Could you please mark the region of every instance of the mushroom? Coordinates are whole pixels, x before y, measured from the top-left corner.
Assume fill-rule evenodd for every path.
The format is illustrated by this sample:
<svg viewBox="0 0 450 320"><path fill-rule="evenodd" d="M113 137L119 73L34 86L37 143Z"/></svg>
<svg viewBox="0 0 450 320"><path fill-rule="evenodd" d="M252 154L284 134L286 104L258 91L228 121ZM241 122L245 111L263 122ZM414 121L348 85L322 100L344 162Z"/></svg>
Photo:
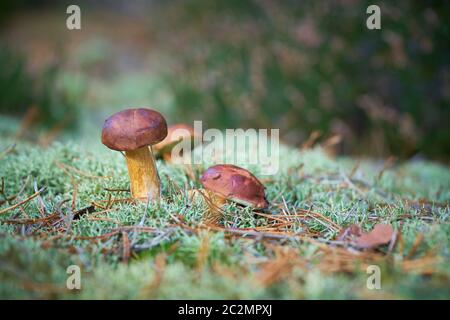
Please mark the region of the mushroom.
<svg viewBox="0 0 450 320"><path fill-rule="evenodd" d="M196 140L202 140L195 132L194 128L186 124L179 123L181 124L176 124L168 126L168 133L165 139L152 147L157 153L157 155L161 157L168 162L172 162L172 151L176 145L182 141L182 140L189 139L191 143L191 149L194 145ZM183 154L176 154L177 158Z"/></svg>
<svg viewBox="0 0 450 320"><path fill-rule="evenodd" d="M135 109L127 109L116 113L105 120L102 131L102 143L110 149L118 151L123 151L126 159L130 179L131 193L133 198L145 201L149 199L154 200L159 200L160 196L160 182L153 153L151 146L163 140L167 135L167 125L163 116L156 111L150 109L140 108Z"/></svg>
<svg viewBox="0 0 450 320"><path fill-rule="evenodd" d="M263 209L267 208L269 204L265 196L265 187L253 174L246 170L237 166L226 164L220 164L208 168L203 174L200 179L203 186L208 192L210 200L213 205L209 214L216 221L218 214L220 217L220 208L229 200L244 206L248 206L257 209Z"/></svg>

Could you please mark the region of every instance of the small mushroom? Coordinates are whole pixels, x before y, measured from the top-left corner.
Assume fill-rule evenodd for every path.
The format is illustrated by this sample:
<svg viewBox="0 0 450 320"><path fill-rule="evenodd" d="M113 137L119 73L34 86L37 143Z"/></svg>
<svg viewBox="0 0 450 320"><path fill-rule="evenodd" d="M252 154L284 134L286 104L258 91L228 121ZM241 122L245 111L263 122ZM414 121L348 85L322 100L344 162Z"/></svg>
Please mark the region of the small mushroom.
<svg viewBox="0 0 450 320"><path fill-rule="evenodd" d="M156 111L150 109L140 108L135 109L127 109L119 112L106 119L102 131L102 143L109 148L113 150L125 152L125 156L129 173L132 198L139 199L145 201L148 199L155 200L159 200L160 196L160 182L153 153L151 146L163 140L167 135L167 125L163 116Z"/></svg>
<svg viewBox="0 0 450 320"><path fill-rule="evenodd" d="M242 168L232 165L222 164L210 167L204 172L200 179L203 186L209 193L211 201L216 208L210 212L213 216L217 216L217 208L220 208L228 200L229 200L244 206L248 206L257 209L263 209L267 208L269 204L265 196L265 187L252 173Z"/></svg>
<svg viewBox="0 0 450 320"><path fill-rule="evenodd" d="M172 151L177 144L184 140L188 139L191 144L191 149L194 145L196 140L202 140L195 132L194 128L186 124L179 123L181 124L176 124L168 126L168 134L164 140L154 145L154 149L157 153L157 155L161 157L168 162L172 162ZM182 156L182 154L177 154L176 157Z"/></svg>

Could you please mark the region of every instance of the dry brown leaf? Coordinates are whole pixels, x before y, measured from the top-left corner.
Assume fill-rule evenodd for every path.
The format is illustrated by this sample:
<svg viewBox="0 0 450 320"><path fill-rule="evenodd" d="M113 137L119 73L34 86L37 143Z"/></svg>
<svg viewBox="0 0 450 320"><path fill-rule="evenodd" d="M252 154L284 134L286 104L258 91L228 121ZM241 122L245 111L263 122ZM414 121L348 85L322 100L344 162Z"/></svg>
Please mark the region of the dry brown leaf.
<svg viewBox="0 0 450 320"><path fill-rule="evenodd" d="M393 236L394 231L391 225L385 224L376 224L372 231L366 233L361 230L360 226L353 224L342 230L337 236L335 240L342 241L348 241L355 247L359 249L372 249L382 245L388 244L391 240Z"/></svg>
<svg viewBox="0 0 450 320"><path fill-rule="evenodd" d="M391 225L387 224L376 224L373 230L367 233L362 233L361 236L356 239L355 246L361 249L370 249L375 248L379 246L387 244L391 241L394 231Z"/></svg>

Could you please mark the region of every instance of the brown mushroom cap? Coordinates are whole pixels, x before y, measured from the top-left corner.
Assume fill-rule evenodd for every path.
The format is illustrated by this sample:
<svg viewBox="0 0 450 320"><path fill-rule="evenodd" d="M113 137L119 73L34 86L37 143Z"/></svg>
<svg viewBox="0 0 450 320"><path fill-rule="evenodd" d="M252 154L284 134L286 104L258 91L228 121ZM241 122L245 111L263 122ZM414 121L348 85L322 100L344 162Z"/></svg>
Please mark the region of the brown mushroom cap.
<svg viewBox="0 0 450 320"><path fill-rule="evenodd" d="M116 113L107 119L105 121L102 132L102 143L109 148L118 151L129 151L138 149L142 147L155 144L163 140L167 135L167 125L165 119L159 112L150 109L140 108L135 109L127 109Z"/></svg>
<svg viewBox="0 0 450 320"><path fill-rule="evenodd" d="M245 169L232 165L222 164L224 165L216 165L209 168L204 172L200 180L202 184L205 188L214 192L234 202L244 205L262 209L267 208L269 204L265 197L264 186L255 176Z"/></svg>
<svg viewBox="0 0 450 320"><path fill-rule="evenodd" d="M158 143L154 145L155 150L160 151L170 150L179 142L183 139L191 139L191 141L199 137L195 134L194 128L186 124L180 124L176 124L168 126L168 133L165 139Z"/></svg>

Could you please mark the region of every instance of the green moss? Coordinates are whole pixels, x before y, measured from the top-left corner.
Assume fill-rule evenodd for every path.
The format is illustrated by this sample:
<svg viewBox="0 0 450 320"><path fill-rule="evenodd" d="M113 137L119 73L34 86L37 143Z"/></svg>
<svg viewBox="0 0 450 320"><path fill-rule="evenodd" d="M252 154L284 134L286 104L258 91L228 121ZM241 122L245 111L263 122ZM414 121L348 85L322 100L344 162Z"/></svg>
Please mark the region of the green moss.
<svg viewBox="0 0 450 320"><path fill-rule="evenodd" d="M385 171L379 180L378 175L382 165L364 160L352 178L353 186L344 184L355 162L347 158L330 159L319 149L301 152L282 146L282 166L280 174L271 178L266 184L272 213L278 210L275 205L285 203L286 210L309 209L320 213L342 227L356 222L368 230L377 222L384 221L402 228L404 255L397 246L393 254L394 261L383 267L383 290L369 291L366 287L367 276L364 270L351 273L322 273L314 266L321 261L316 245L289 239L279 244L293 249L310 264L304 268L296 267L284 277L268 286L262 286L257 280L262 262L275 258L271 247L250 239L228 239L221 232L195 233L175 225L174 216L180 215L189 226L196 227L201 221L205 205L201 202L190 202L178 190L186 185L197 187L199 182L189 181L182 167L158 162L163 185L163 201L159 204L135 204L119 203L112 206L112 210L100 216L110 220L91 220L92 212L72 221L67 237L53 238L59 234L52 226L36 224L22 225L7 224L6 220L41 218L40 200L34 199L22 206L23 210L11 210L1 215L0 240L0 295L4 298L226 298L373 298L379 297L414 298L448 298L448 250L450 229L448 225L450 169L425 161L401 163ZM56 212L70 221L74 189L76 185L75 210L108 200L110 194L115 198L127 198L128 192L108 192L105 188L127 189L128 181L125 162L120 154L106 149L71 143L56 143L46 150L19 141L14 150L0 158L0 177L4 177L5 195L10 196L22 191L18 199L24 199L35 192L35 188L47 187L42 196L47 215ZM435 275L425 277L401 271L398 263L408 254L419 232L425 237L415 254L416 259L430 254L440 258ZM155 228L154 232L127 232L135 248L128 265L122 263L123 238L120 232L105 241L74 239L75 236L99 236L117 228L117 223L123 226L139 225ZM226 208L223 224L230 227L245 228L268 225L268 220L230 203ZM332 239L337 231L315 219L303 219L294 223L290 231L301 232L307 230L318 233L323 240ZM66 267L76 263L82 267L82 291L72 292L66 289ZM6 138L1 141L0 151L14 142ZM155 263L158 259L166 261L160 274ZM199 266L199 252L206 252L204 262ZM421 200L422 205L409 203L404 200ZM252 168L256 175L261 175L257 168ZM407 214L409 218L399 219Z"/></svg>

